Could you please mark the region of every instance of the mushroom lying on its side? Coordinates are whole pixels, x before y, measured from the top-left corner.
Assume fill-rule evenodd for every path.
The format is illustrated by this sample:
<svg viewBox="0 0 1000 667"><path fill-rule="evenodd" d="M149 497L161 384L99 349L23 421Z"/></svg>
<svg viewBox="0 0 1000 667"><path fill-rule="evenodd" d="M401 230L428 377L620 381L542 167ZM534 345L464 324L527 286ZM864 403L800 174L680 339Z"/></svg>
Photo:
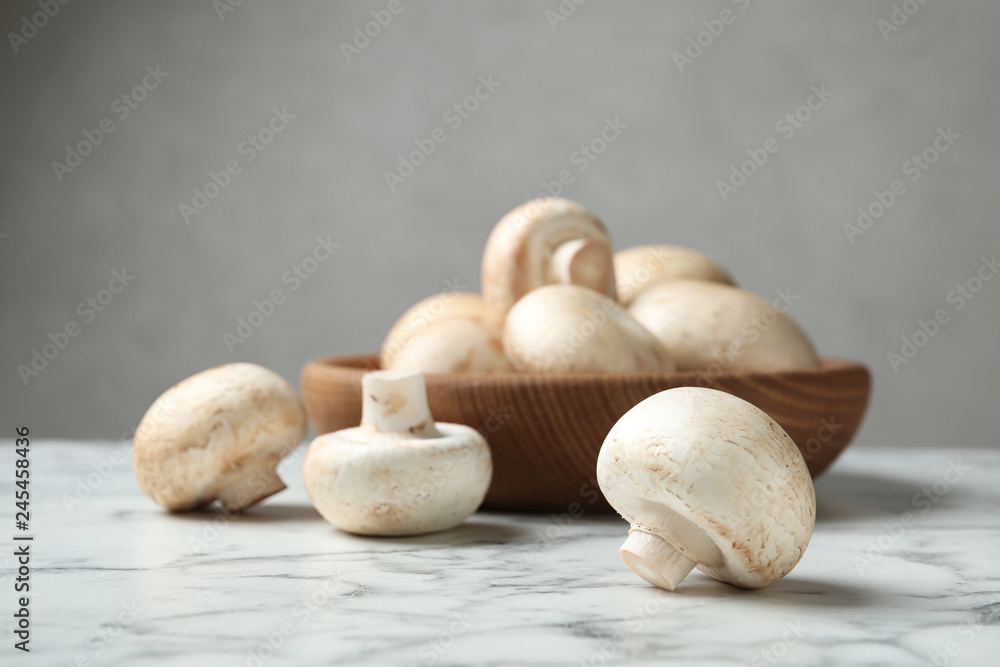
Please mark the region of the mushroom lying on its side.
<svg viewBox="0 0 1000 667"><path fill-rule="evenodd" d="M507 314L518 300L533 289L550 284L572 284L590 288L611 298L615 297L613 253L610 238L603 224L580 204L561 198L551 197L530 201L512 210L497 223L487 242L482 261L482 289L488 312L495 323L502 324Z"/></svg>
<svg viewBox="0 0 1000 667"><path fill-rule="evenodd" d="M639 294L629 309L630 314L660 340L669 351L680 371L704 370L716 366L724 370L747 370L770 371L818 367L819 359L809 337L788 315L754 294L732 286L696 280L677 280L655 284Z"/></svg>
<svg viewBox="0 0 1000 667"><path fill-rule="evenodd" d="M669 372L676 369L667 350L614 300L587 288L575 285L548 285L534 290L523 297L508 314L504 329L504 346L507 356L518 371L549 372Z"/></svg>
<svg viewBox="0 0 1000 667"><path fill-rule="evenodd" d="M461 292L449 292L426 298L409 309L393 326L383 344L380 358L382 370L417 370L427 373L499 373L512 371L512 366L503 351L501 329L488 321L482 297L476 294Z"/></svg>
<svg viewBox="0 0 1000 667"><path fill-rule="evenodd" d="M769 416L744 400L713 389L686 387L661 392L639 403L621 418L610 431L600 451L597 467L598 483L609 503L632 525L619 555L634 572L655 586L672 591L696 565L710 577L746 588L763 587L787 575L801 559L813 533L816 505L814 490L804 459L789 436Z"/></svg>
<svg viewBox="0 0 1000 667"><path fill-rule="evenodd" d="M735 285L733 278L723 267L702 253L684 247L669 245L648 245L630 248L614 254L615 277L619 302L628 307L641 292L662 281L685 279L700 280Z"/></svg>
<svg viewBox="0 0 1000 667"><path fill-rule="evenodd" d="M157 503L172 511L188 510L218 500L230 511L241 510L285 488L275 470L280 460L298 446L306 435L307 425L304 407L293 387L277 374L254 364L233 363L204 371L188 378L168 390L155 401L141 421L134 437L133 454L134 469L140 488Z"/></svg>
<svg viewBox="0 0 1000 667"><path fill-rule="evenodd" d="M368 535L412 535L445 530L459 524L476 511L486 495L492 475L492 459L485 438L469 426L434 422L429 410L423 375L419 372L377 371L362 377L362 420L360 426L319 436L310 444L303 467L306 489L315 507L325 519L346 532Z"/></svg>

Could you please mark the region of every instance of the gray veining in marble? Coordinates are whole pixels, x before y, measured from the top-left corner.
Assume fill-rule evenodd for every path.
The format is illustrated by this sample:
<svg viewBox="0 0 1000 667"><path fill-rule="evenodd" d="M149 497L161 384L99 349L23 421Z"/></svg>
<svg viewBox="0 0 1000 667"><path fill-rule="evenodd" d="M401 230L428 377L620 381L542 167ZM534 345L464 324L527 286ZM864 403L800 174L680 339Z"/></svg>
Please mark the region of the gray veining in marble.
<svg viewBox="0 0 1000 667"><path fill-rule="evenodd" d="M11 629L15 567L9 547L0 558L0 607L4 618L0 665L209 665L230 666L362 664L409 665L666 665L996 665L1000 654L1000 452L852 450L817 484L819 509L816 533L802 563L784 580L763 590L747 591L716 582L696 571L672 594L652 588L629 571L616 554L628 527L617 517L583 518L480 513L452 532L413 538L378 539L349 536L324 523L309 504L301 482L301 449L280 468L290 488L236 519L217 511L169 516L141 494L132 475L128 445L42 441L32 444L31 655L14 650ZM6 488L0 516L0 540L12 545L13 504ZM2 443L0 471L12 470L13 442Z"/></svg>

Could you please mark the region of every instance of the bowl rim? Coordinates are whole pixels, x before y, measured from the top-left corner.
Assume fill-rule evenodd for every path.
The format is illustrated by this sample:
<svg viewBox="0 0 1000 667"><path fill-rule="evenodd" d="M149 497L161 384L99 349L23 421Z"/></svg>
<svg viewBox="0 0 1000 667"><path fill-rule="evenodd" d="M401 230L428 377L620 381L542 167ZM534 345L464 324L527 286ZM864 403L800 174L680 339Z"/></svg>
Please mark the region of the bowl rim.
<svg viewBox="0 0 1000 667"><path fill-rule="evenodd" d="M713 376L704 371L646 372L627 373L577 372L557 372L549 373L527 372L483 373L424 373L429 381L445 382L461 380L489 381L498 380L516 384L526 380L536 384L541 380L565 384L590 384L598 381L613 382L633 381L662 382L667 379L693 386L703 377L710 384L729 379L816 377L840 373L863 373L870 378L870 370L863 362L835 357L820 357L820 366L812 368L799 368L774 371L742 370L727 370ZM381 369L378 352L324 356L311 359L303 366L303 370L370 372Z"/></svg>

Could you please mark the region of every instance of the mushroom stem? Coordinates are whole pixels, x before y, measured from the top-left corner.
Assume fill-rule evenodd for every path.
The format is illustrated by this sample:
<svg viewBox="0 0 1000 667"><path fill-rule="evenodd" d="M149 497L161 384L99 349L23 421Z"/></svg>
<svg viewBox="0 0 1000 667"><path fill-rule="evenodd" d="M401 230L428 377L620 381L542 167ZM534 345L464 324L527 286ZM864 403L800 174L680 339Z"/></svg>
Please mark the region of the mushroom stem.
<svg viewBox="0 0 1000 667"><path fill-rule="evenodd" d="M418 371L376 371L362 376L362 417L361 424L379 432L422 437L439 437L440 434L436 428L428 406L424 375Z"/></svg>
<svg viewBox="0 0 1000 667"><path fill-rule="evenodd" d="M599 286L607 282L609 269L613 265L609 262L610 250L607 245L595 239L581 238L562 243L555 249L552 259L552 272L555 282L580 285L603 291Z"/></svg>
<svg viewBox="0 0 1000 667"><path fill-rule="evenodd" d="M619 551L620 556L629 568L652 585L671 591L686 577L695 566L696 562L688 558L675 549L668 541L663 538L640 529L633 528L629 531L629 536Z"/></svg>
<svg viewBox="0 0 1000 667"><path fill-rule="evenodd" d="M216 493L216 498L229 512L238 512L286 488L286 486L278 475L276 469L277 461L270 460L265 463L243 471L237 479Z"/></svg>

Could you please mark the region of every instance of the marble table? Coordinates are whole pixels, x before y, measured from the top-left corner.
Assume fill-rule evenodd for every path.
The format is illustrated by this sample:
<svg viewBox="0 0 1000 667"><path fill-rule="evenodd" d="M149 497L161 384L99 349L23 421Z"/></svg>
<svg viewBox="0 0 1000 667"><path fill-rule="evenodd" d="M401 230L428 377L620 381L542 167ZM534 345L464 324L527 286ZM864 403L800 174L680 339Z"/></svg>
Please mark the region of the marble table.
<svg viewBox="0 0 1000 667"><path fill-rule="evenodd" d="M851 449L817 484L819 509L816 533L800 565L784 580L766 589L748 591L721 584L696 571L672 594L652 588L629 571L616 554L628 528L619 518L480 513L452 532L413 538L376 539L349 536L324 523L308 502L301 480L302 449L280 468L289 488L238 518L216 511L174 516L160 510L140 492L132 475L128 443L33 442L31 446L30 655L14 649L13 616L17 606L14 542L13 441L3 441L0 459L4 479L0 537L0 614L4 619L0 665L182 665L186 667L288 665L665 665L1000 665L1000 451Z"/></svg>

